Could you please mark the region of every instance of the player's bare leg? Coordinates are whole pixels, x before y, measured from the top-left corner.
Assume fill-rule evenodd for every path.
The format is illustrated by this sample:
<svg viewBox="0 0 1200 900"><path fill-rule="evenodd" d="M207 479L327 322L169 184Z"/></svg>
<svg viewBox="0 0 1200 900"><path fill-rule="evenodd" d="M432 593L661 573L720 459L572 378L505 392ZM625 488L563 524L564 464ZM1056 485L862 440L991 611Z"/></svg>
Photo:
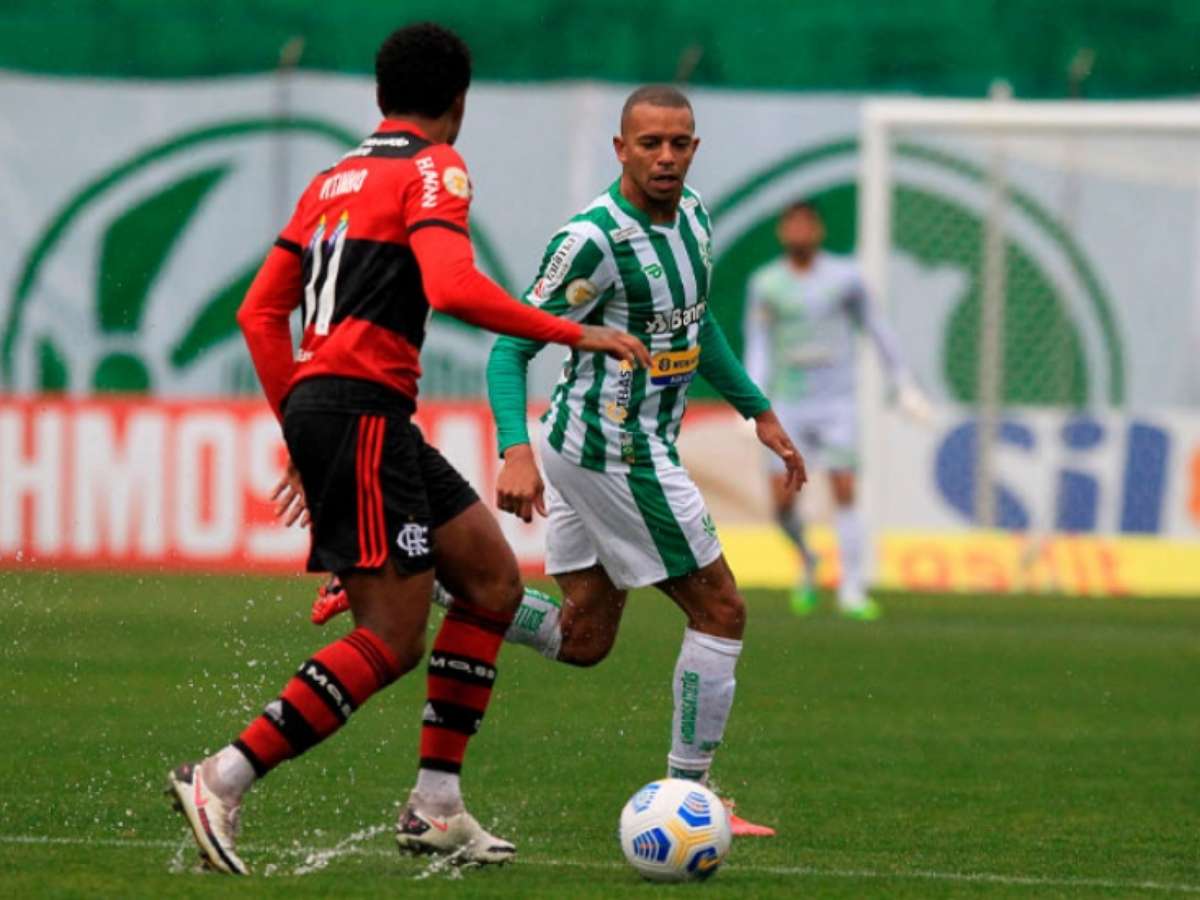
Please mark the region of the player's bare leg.
<svg viewBox="0 0 1200 900"><path fill-rule="evenodd" d="M880 617L882 610L866 593L864 568L865 564L866 536L860 513L856 505L856 478L854 469L837 469L830 472L831 487L836 507L835 518L841 574L838 596L839 611L843 616L862 621L872 621Z"/></svg>
<svg viewBox="0 0 1200 900"><path fill-rule="evenodd" d="M600 564L586 569L554 575L563 595L561 623L561 646L555 658L570 665L589 667L596 665L607 657L614 644L627 599L627 592L616 587Z"/></svg>
<svg viewBox="0 0 1200 900"><path fill-rule="evenodd" d="M805 526L797 508L795 489L791 486L785 473L773 473L770 480L771 497L777 521L783 531L796 548L801 558L802 570L790 596L790 605L795 615L804 616L812 612L817 605L816 576L819 558L808 543Z"/></svg>
<svg viewBox="0 0 1200 900"><path fill-rule="evenodd" d="M495 662L502 640L522 597L522 586L516 561L492 514L478 501L434 531L434 565L442 585L452 598L429 657L428 694L421 735L421 762L415 787L399 817L396 830L398 844L403 851L447 853L458 861L474 863L503 863L515 856L514 845L489 833L465 810L458 777L469 738L480 728L496 676Z"/></svg>
<svg viewBox="0 0 1200 900"><path fill-rule="evenodd" d="M389 563L379 570L347 573L344 580L356 627L346 636L320 650L304 663L282 691L235 741L201 762L181 765L169 774L169 791L174 795L176 808L183 812L207 866L228 874L247 874L248 870L235 850L243 796L255 782L281 763L301 753L333 734L370 696L416 666L422 657L432 571L403 576Z"/></svg>

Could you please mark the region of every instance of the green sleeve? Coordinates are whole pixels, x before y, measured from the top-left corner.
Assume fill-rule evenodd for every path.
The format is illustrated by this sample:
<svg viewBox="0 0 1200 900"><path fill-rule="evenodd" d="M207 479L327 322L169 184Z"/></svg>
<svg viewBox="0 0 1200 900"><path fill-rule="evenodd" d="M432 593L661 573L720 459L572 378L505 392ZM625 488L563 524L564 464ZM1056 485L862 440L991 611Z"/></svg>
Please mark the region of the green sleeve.
<svg viewBox="0 0 1200 900"><path fill-rule="evenodd" d="M770 408L770 403L751 379L742 365L730 348L722 330L710 311L705 316L701 326L699 338L700 348L699 372L711 386L745 418L751 418Z"/></svg>
<svg viewBox="0 0 1200 900"><path fill-rule="evenodd" d="M492 414L497 426L498 448L501 455L511 446L530 442L527 426L527 372L529 363L543 347L544 343L524 338L501 336L495 341L489 357L486 371L487 391Z"/></svg>
<svg viewBox="0 0 1200 900"><path fill-rule="evenodd" d="M525 295L524 302L551 314L581 322L611 295L612 275L601 246L569 225L554 236L546 250L535 281ZM546 344L542 342L502 335L493 346L486 369L488 398L497 428L500 455L511 446L530 442L527 426L527 372L529 363Z"/></svg>

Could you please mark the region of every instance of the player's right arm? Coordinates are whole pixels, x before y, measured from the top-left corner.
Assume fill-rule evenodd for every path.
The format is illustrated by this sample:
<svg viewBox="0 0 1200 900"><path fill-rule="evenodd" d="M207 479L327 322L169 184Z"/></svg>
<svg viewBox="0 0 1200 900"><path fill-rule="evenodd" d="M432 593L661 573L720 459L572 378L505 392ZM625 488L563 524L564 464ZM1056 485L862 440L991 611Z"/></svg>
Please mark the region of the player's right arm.
<svg viewBox="0 0 1200 900"><path fill-rule="evenodd" d="M545 516L542 480L533 457L527 425L527 376L529 363L546 344L541 341L502 337L494 343L487 366L487 383L489 402L497 427L499 450L504 462L497 480L497 505L528 522L535 511ZM617 276L596 238L587 233L587 226L569 225L553 237L546 251L533 285L525 296L525 302L563 321L582 321L611 294ZM641 341L624 334L641 345Z"/></svg>
<svg viewBox="0 0 1200 900"><path fill-rule="evenodd" d="M431 183L422 178L408 179L402 197L410 245L418 264L428 303L435 309L469 323L500 334L609 353L613 357L649 366L649 355L639 340L610 328L583 325L578 322L555 317L517 301L476 268L467 225L470 189L461 158L449 145L434 145L421 160L432 163L426 167L433 176Z"/></svg>

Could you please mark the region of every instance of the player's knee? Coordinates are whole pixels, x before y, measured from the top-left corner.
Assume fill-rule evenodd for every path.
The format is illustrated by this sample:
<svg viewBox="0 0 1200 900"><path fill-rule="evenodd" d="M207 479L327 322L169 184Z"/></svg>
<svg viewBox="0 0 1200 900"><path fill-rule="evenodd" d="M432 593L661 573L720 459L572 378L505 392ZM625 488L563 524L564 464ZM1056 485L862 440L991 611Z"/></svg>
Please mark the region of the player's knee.
<svg viewBox="0 0 1200 900"><path fill-rule="evenodd" d="M570 628L564 632L562 645L559 652L558 659L571 665L584 668L596 666L608 656L613 646L615 634L605 628L584 626Z"/></svg>
<svg viewBox="0 0 1200 900"><path fill-rule="evenodd" d="M499 566L475 579L469 587L466 599L482 608L497 612L505 613L514 612L519 605L523 595L524 588L518 568L515 564Z"/></svg>
<svg viewBox="0 0 1200 900"><path fill-rule="evenodd" d="M744 600L736 588L731 585L709 595L704 605L693 618L690 624L693 629L718 636L740 640L744 631L746 619L746 608Z"/></svg>

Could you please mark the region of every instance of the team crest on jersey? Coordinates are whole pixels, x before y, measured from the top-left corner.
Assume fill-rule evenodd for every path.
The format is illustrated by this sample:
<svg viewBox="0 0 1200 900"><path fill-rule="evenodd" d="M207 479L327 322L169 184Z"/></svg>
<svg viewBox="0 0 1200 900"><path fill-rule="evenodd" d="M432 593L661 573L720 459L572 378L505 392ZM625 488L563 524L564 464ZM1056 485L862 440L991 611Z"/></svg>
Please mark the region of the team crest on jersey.
<svg viewBox="0 0 1200 900"><path fill-rule="evenodd" d="M565 289L565 297L569 305L573 307L581 306L595 299L598 294L597 286L586 278L579 278L570 282Z"/></svg>
<svg viewBox="0 0 1200 900"><path fill-rule="evenodd" d="M467 173L459 167L451 166L445 169L442 176L443 183L447 191L452 195L465 200L469 199L471 195L471 185Z"/></svg>

